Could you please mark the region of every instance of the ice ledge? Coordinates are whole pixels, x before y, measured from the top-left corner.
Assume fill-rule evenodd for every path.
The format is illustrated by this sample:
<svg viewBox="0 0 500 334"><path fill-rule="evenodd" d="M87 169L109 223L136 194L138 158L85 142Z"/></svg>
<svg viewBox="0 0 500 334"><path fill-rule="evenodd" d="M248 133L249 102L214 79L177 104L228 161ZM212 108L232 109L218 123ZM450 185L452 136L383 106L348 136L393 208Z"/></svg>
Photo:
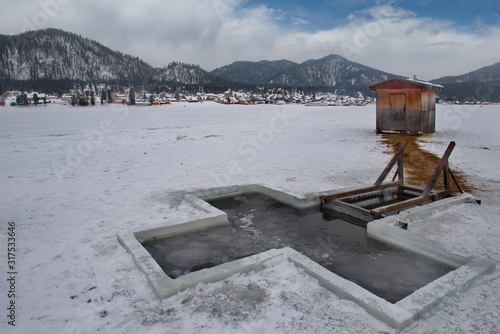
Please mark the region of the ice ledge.
<svg viewBox="0 0 500 334"><path fill-rule="evenodd" d="M411 225L407 222L417 218L424 218L440 210L444 210L452 206L467 203L476 203L475 197L467 194L463 194L441 200L400 212L399 214L371 222L367 226L367 233L369 237L382 241L403 249L428 257L458 268L431 282L395 304L410 312L415 320L421 318L425 313L429 312L447 297L458 293L464 290L480 277L492 273L496 267L496 262L480 258L472 254L462 251L455 251L437 242L418 235L411 234ZM409 230L403 230L400 226L404 222Z"/></svg>
<svg viewBox="0 0 500 334"><path fill-rule="evenodd" d="M397 215L372 222L367 225L367 233L371 237L398 247L430 257L458 268L427 285L395 304L390 303L356 284L333 273L291 248L275 249L214 267L187 274L174 279L168 277L140 242L192 232L228 224L227 215L209 204L205 201L249 193L258 193L266 195L282 203L301 209L319 206L319 195L343 192L350 189L342 189L306 195L300 198L258 184L218 188L194 192L186 195L185 200L204 213L192 218L181 224L170 222L150 228L133 231L125 234L117 234L118 240L131 254L136 265L146 276L158 298L167 298L203 282L208 283L223 280L234 274L252 271L258 271L283 261L290 261L323 284L330 291L363 307L372 315L398 330L407 326L414 320L433 309L446 297L465 289L478 278L495 270L495 263L469 255L457 254L449 251L442 245L399 228L400 222L417 217L423 218L438 210L445 209L453 205L474 201L473 196L463 195L438 201L404 211Z"/></svg>

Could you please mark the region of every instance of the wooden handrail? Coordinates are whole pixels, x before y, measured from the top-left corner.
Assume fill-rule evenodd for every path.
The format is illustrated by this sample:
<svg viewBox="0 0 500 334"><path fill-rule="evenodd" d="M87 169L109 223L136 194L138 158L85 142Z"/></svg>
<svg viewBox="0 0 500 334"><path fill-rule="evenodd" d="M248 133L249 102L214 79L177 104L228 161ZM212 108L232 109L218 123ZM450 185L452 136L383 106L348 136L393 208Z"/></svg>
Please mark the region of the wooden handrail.
<svg viewBox="0 0 500 334"><path fill-rule="evenodd" d="M451 176L459 191L460 191L463 195L464 191L460 185L454 174L452 173L451 169L449 169L449 173Z"/></svg>
<svg viewBox="0 0 500 334"><path fill-rule="evenodd" d="M424 190L422 196L428 196L431 192L435 185L441 173L444 172L444 181L446 190L450 190L449 187L449 179L448 175L449 171L448 163L448 159L452 152L456 144L453 140L449 145L430 179Z"/></svg>
<svg viewBox="0 0 500 334"><path fill-rule="evenodd" d="M406 148L408 145L408 140L406 140L402 145L388 164L382 173L374 184L376 186L380 186L384 181L396 163L398 163L398 171L397 169L398 180L401 184L404 183L403 159L403 152Z"/></svg>

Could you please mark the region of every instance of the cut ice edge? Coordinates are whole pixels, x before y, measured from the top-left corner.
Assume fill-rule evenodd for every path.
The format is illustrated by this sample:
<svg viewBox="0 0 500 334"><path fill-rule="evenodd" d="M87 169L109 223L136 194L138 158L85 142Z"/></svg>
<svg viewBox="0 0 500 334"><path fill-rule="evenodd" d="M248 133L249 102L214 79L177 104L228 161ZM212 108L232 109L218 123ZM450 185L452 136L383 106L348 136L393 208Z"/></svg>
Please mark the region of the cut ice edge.
<svg viewBox="0 0 500 334"><path fill-rule="evenodd" d="M311 208L319 205L319 195L339 193L350 189L341 189L305 195L301 198L257 184L246 185L216 188L189 193L183 198L190 204L203 212L180 224L171 222L123 234L117 233L118 240L132 256L138 268L144 273L158 298L167 298L200 283L210 283L223 280L235 274L261 270L287 260L301 268L309 275L315 278L330 291L341 297L355 302L376 318L399 330L407 326L412 322L431 310L446 297L465 289L477 279L495 270L495 262L470 255L460 255L450 251L441 244L398 228L398 223L415 217L422 218L430 215L436 211L445 209L451 206L474 201L473 196L466 194L452 197L407 210L395 215L368 223L367 228L368 237L429 257L458 268L430 283L395 304L390 303L356 284L335 274L289 247L271 250L241 259L187 274L174 279L167 276L158 264L141 244L143 242L202 230L228 224L226 213L210 205L205 201L252 193L259 193L270 197L284 204L300 209Z"/></svg>

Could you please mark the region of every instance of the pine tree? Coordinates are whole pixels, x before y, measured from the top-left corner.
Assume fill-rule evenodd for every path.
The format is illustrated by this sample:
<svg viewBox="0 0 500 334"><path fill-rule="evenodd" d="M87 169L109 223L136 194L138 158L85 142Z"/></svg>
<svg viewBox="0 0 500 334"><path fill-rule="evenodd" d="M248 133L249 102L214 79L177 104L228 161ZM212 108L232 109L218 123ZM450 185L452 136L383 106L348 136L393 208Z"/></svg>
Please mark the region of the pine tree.
<svg viewBox="0 0 500 334"><path fill-rule="evenodd" d="M71 98L71 105L74 106L77 104L78 104L79 98L79 94L75 95L74 94Z"/></svg>
<svg viewBox="0 0 500 334"><path fill-rule="evenodd" d="M81 106L87 106L89 105L88 98L85 93L84 95L83 93L83 96L82 94L78 100L78 104Z"/></svg>
<svg viewBox="0 0 500 334"><path fill-rule="evenodd" d="M26 93L22 93L21 96L21 105L26 106L28 105L28 100L27 95Z"/></svg>
<svg viewBox="0 0 500 334"><path fill-rule="evenodd" d="M128 96L130 104L134 105L136 102L135 95L135 93L132 87L129 91L129 98Z"/></svg>
<svg viewBox="0 0 500 334"><path fill-rule="evenodd" d="M96 106L94 105L96 104L94 91L92 90L90 93L90 102L92 106Z"/></svg>
<svg viewBox="0 0 500 334"><path fill-rule="evenodd" d="M104 104L105 99L106 101L107 96L106 91L103 89L102 88L101 95L101 105Z"/></svg>

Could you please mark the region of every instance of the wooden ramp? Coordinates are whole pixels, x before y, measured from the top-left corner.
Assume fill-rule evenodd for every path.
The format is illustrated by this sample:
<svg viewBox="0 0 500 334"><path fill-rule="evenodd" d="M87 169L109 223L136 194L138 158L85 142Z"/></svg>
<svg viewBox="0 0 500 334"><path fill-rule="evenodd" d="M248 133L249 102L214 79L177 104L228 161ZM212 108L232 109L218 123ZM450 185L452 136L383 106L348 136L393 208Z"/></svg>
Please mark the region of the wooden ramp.
<svg viewBox="0 0 500 334"><path fill-rule="evenodd" d="M401 211L414 206L423 204L451 196L451 180L455 183L460 193L464 192L450 169L448 160L455 146L455 142L450 142L437 167L428 182L425 188L409 185L404 183L404 175L403 152L409 144L406 140L399 149L376 181L373 186L360 188L337 194L320 196L320 209L324 214L329 210L344 215L353 217L367 222L384 217L388 214ZM391 182L384 183L385 179L397 164L397 169ZM443 175L444 190L438 190L434 189L441 175Z"/></svg>

